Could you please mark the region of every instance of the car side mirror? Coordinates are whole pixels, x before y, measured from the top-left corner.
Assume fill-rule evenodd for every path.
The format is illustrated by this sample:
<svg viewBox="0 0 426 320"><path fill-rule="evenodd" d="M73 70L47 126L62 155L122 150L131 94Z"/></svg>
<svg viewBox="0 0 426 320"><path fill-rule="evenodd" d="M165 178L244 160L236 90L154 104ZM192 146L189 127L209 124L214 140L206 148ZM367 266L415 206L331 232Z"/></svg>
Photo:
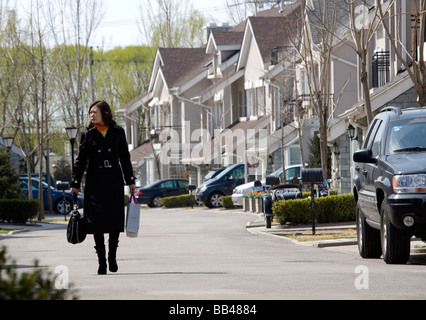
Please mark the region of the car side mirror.
<svg viewBox="0 0 426 320"><path fill-rule="evenodd" d="M373 157L371 149L364 149L354 152L353 156L353 160L356 162L363 163L371 163L375 164L376 163L376 159Z"/></svg>

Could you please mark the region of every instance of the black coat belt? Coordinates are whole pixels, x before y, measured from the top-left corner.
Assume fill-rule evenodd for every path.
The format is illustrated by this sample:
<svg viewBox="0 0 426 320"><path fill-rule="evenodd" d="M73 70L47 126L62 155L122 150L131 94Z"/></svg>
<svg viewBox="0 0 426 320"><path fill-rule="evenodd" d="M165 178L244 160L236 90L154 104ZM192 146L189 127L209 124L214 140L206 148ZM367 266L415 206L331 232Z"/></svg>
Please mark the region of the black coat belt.
<svg viewBox="0 0 426 320"><path fill-rule="evenodd" d="M105 169L110 169L118 165L118 163L114 161L115 162L112 162L108 160L104 160L103 162L100 161L95 164L91 165L90 167L94 168Z"/></svg>

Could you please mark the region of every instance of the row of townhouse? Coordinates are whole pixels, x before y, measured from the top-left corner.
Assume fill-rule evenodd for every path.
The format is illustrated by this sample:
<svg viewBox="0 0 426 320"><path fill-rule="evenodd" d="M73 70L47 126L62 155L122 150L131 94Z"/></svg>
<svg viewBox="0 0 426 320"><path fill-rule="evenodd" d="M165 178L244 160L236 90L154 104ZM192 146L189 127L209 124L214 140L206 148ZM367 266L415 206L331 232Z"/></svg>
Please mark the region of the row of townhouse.
<svg viewBox="0 0 426 320"><path fill-rule="evenodd" d="M303 41L311 41L310 46L313 50L320 45L320 37L315 35L315 28L305 28L310 25L301 23L302 18L314 24L324 0L311 0L306 11L299 1L263 11L234 27L225 24L209 26L206 30L206 44L200 48L159 48L155 58L148 90L128 103L119 110L126 120L126 127L133 165L141 186L159 179L187 176L192 184L201 185L204 175L212 168L237 163L245 163L247 180L260 179L283 166L299 164L308 157L308 144L320 125L309 99L307 78L294 54L292 37L296 34ZM329 115L328 144L331 149L333 186L341 193L351 192L351 153L361 146L366 128L366 120L362 90L359 79L360 70L358 57L346 41L350 41L350 34L341 27L330 56L329 99L333 107ZM418 106L413 85L405 71L400 69L400 63L383 30L379 27L369 49L368 71L373 113L389 104L398 105L403 107ZM410 47L410 11L414 10L414 2L397 0L392 11L407 13L394 16L394 29L406 36L401 39ZM137 139L137 112L142 109L145 113L146 124L149 138L141 144ZM341 8L338 14L341 26L347 25L348 13ZM351 126L355 128L356 136L350 138L346 130ZM387 2L380 0L371 0L371 8L378 1Z"/></svg>

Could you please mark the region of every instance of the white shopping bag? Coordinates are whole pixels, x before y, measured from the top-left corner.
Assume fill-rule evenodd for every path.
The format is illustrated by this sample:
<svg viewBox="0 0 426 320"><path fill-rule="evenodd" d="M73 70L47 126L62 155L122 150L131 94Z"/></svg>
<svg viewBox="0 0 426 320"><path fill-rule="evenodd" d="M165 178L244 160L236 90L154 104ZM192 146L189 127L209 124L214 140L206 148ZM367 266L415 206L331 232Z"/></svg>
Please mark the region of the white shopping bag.
<svg viewBox="0 0 426 320"><path fill-rule="evenodd" d="M139 228L140 214L140 205L136 200L134 193L131 193L127 209L126 222L126 235L129 237L137 237Z"/></svg>

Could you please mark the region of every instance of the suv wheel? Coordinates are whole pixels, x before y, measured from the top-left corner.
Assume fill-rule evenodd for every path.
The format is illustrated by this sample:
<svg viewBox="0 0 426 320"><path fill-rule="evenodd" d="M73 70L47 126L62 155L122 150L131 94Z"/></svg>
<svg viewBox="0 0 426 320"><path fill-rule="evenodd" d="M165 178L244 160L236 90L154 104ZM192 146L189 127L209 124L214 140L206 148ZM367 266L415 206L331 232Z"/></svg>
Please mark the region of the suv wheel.
<svg viewBox="0 0 426 320"><path fill-rule="evenodd" d="M393 226L389 218L387 210L385 201L382 202L381 209L381 228L380 232L381 236L381 243L384 261L388 264L402 264L406 263L409 259L410 251L410 236L405 232L398 229Z"/></svg>
<svg viewBox="0 0 426 320"><path fill-rule="evenodd" d="M379 258L382 254L380 236L380 231L371 227L367 224L365 216L362 211L360 207L359 202L357 202L356 209L356 218L357 236L358 248L360 256L364 258Z"/></svg>
<svg viewBox="0 0 426 320"><path fill-rule="evenodd" d="M213 208L221 207L222 205L222 194L218 192L213 192L209 197L207 205L208 207Z"/></svg>

